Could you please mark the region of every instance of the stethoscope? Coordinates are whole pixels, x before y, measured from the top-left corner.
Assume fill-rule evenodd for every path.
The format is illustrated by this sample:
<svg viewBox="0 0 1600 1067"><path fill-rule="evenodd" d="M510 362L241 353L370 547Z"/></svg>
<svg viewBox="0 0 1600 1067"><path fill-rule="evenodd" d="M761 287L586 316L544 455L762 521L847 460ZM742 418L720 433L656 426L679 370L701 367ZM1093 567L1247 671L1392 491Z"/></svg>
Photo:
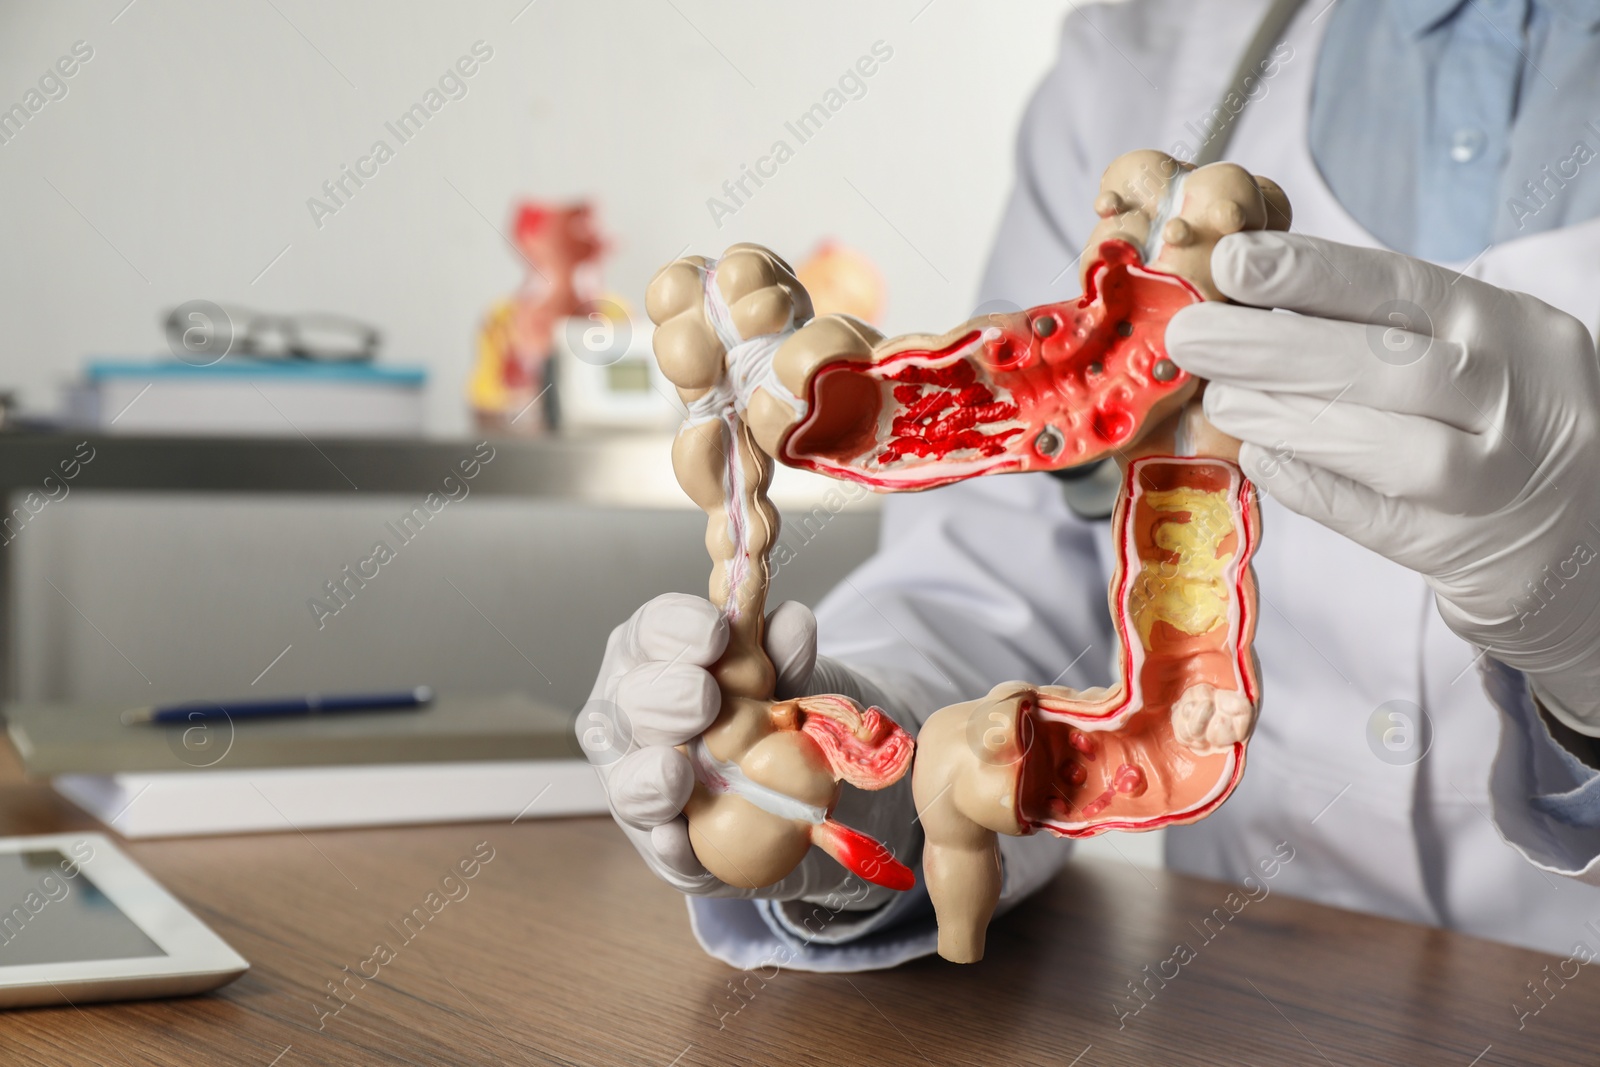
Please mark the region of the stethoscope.
<svg viewBox="0 0 1600 1067"><path fill-rule="evenodd" d="M1198 167L1221 160L1226 152L1242 114L1253 96L1249 84L1281 39L1293 18L1304 5L1305 0L1274 0L1245 49L1232 77L1225 87L1214 114L1229 116L1190 161ZM1111 517L1123 478L1114 461L1108 459L1092 465L1050 472L1060 482L1064 501L1075 516L1088 521L1103 521ZM1235 110L1228 98L1245 102ZM1065 245L1071 241L1058 231Z"/></svg>

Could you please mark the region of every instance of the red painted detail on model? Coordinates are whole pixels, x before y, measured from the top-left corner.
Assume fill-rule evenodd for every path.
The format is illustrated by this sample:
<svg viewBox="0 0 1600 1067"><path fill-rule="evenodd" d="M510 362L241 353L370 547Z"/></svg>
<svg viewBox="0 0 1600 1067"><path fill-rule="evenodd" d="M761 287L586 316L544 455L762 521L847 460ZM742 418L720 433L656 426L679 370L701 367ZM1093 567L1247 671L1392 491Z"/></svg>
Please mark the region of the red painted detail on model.
<svg viewBox="0 0 1600 1067"><path fill-rule="evenodd" d="M1116 790L1112 788L1106 790L1094 800L1083 806L1081 810L1084 818L1091 819L1098 815L1107 808L1116 795Z"/></svg>
<svg viewBox="0 0 1600 1067"><path fill-rule="evenodd" d="M800 698L796 701L802 714L799 729L815 741L836 777L858 788L869 790L882 789L899 780L909 767L914 749L914 739L876 706L859 712L850 701L838 696L825 695Z"/></svg>
<svg viewBox="0 0 1600 1067"><path fill-rule="evenodd" d="M1215 810L1231 795L1242 777L1245 763L1245 743L1233 745L1233 771L1228 781L1218 795L1209 801L1185 810L1150 819L1138 820L1107 820L1090 826L1074 828L1043 826L1055 835L1076 839L1093 837L1108 831L1140 832L1157 829L1170 825L1188 824L1200 820Z"/></svg>
<svg viewBox="0 0 1600 1067"><path fill-rule="evenodd" d="M1176 367L1168 382L1155 379L1155 364L1165 359L1165 325L1178 310L1203 299L1185 279L1144 267L1136 248L1124 241L1106 241L1089 268L1083 297L977 321L953 342L937 349L904 349L870 363L843 357L818 367L808 384L807 412L779 443L779 459L786 464L891 491L924 489L987 473L1068 468L1098 461L1137 436L1157 404L1193 383L1189 375ZM1046 318L1057 325L1038 338L1032 324Z"/></svg>
<svg viewBox="0 0 1600 1067"><path fill-rule="evenodd" d="M1242 517L1238 548L1239 588L1242 593L1245 581L1250 581L1248 565L1256 550L1260 534L1259 528L1260 516L1255 487L1247 477L1241 477L1242 485L1239 495L1239 510ZM1240 595L1239 639L1236 651L1238 672L1243 681L1245 695L1253 706L1260 704L1259 684L1252 652L1256 610L1248 597Z"/></svg>
<svg viewBox="0 0 1600 1067"><path fill-rule="evenodd" d="M941 367L908 366L887 375L886 380L896 383L891 394L902 410L892 416L888 439L877 456L878 464L888 464L906 457L941 458L961 450L972 450L985 457L1003 454L1008 440L1023 432L1021 427L1000 425L1018 417L1017 404L997 400L991 387L977 381L977 370L969 362L953 362ZM971 344L979 336L973 332L933 357L938 361Z"/></svg>
<svg viewBox="0 0 1600 1067"><path fill-rule="evenodd" d="M888 848L872 838L844 824L829 819L813 828L812 839L814 843L848 870L871 883L900 891L909 890L915 883L914 873L905 865L894 858Z"/></svg>
<svg viewBox="0 0 1600 1067"><path fill-rule="evenodd" d="M885 376L890 381L922 385L947 386L969 385L976 381L976 371L972 364L963 362L943 367L907 366ZM944 359L968 346L980 336L976 330L965 335L953 344L932 355L935 360Z"/></svg>
<svg viewBox="0 0 1600 1067"><path fill-rule="evenodd" d="M1139 767L1125 763L1120 765L1114 781L1114 788L1119 793L1136 797L1143 794L1147 786L1146 778L1143 771Z"/></svg>

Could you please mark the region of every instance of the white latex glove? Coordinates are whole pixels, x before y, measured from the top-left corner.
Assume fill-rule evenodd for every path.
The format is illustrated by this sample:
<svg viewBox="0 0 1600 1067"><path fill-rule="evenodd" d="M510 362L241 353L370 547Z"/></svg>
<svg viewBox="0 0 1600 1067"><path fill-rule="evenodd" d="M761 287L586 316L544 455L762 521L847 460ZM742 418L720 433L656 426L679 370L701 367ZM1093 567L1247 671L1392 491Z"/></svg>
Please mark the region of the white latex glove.
<svg viewBox="0 0 1600 1067"><path fill-rule="evenodd" d="M1211 303L1186 308L1171 320L1166 336L1170 357L1184 369L1209 380L1204 412L1220 429L1242 440L1241 467L1280 503L1423 575L1437 595L1441 616L1456 633L1527 676L1548 711L1583 733L1600 736L1600 392L1595 343L1584 323L1528 295L1501 289L1410 257L1269 231L1231 235L1220 240L1211 259L1216 286L1230 298L1253 308Z"/></svg>
<svg viewBox="0 0 1600 1067"><path fill-rule="evenodd" d="M720 691L707 668L721 656L728 639L726 621L709 600L671 592L648 602L612 632L591 696L578 717L576 729L582 747L604 782L615 820L656 875L689 895L817 902L836 910L867 910L886 902L895 892L864 882L814 846L798 868L775 885L754 889L734 888L709 874L693 853L682 809L695 786L691 762L676 746L689 742L715 720L720 708ZM778 674L778 698L836 692L880 708L913 733L916 727L875 689L840 664L816 656L816 619L807 606L788 601L769 614L764 644ZM833 817L886 843L897 857L913 865L920 840L908 774L894 786L870 793L846 785Z"/></svg>

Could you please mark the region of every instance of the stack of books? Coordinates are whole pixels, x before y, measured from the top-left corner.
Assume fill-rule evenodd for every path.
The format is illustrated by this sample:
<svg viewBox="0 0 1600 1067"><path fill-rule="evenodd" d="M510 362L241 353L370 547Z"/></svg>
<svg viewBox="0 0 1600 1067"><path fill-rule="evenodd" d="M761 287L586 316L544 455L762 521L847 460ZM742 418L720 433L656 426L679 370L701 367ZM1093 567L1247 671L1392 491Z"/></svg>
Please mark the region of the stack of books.
<svg viewBox="0 0 1600 1067"><path fill-rule="evenodd" d="M74 427L110 434L221 436L270 436L375 437L416 435L423 429L425 369L360 363L231 359L208 366L197 366L171 359L98 359L87 364L82 381L70 387L66 397L67 422Z"/></svg>

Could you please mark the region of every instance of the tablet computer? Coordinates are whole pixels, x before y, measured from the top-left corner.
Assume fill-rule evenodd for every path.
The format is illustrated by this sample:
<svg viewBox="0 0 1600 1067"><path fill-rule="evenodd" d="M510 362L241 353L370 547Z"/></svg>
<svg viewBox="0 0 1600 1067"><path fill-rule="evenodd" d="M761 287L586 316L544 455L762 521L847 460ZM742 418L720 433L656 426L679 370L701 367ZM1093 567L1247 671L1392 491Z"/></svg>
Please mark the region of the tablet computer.
<svg viewBox="0 0 1600 1067"><path fill-rule="evenodd" d="M223 985L247 971L249 964L102 834L86 832L0 838L0 1008L193 994Z"/></svg>

